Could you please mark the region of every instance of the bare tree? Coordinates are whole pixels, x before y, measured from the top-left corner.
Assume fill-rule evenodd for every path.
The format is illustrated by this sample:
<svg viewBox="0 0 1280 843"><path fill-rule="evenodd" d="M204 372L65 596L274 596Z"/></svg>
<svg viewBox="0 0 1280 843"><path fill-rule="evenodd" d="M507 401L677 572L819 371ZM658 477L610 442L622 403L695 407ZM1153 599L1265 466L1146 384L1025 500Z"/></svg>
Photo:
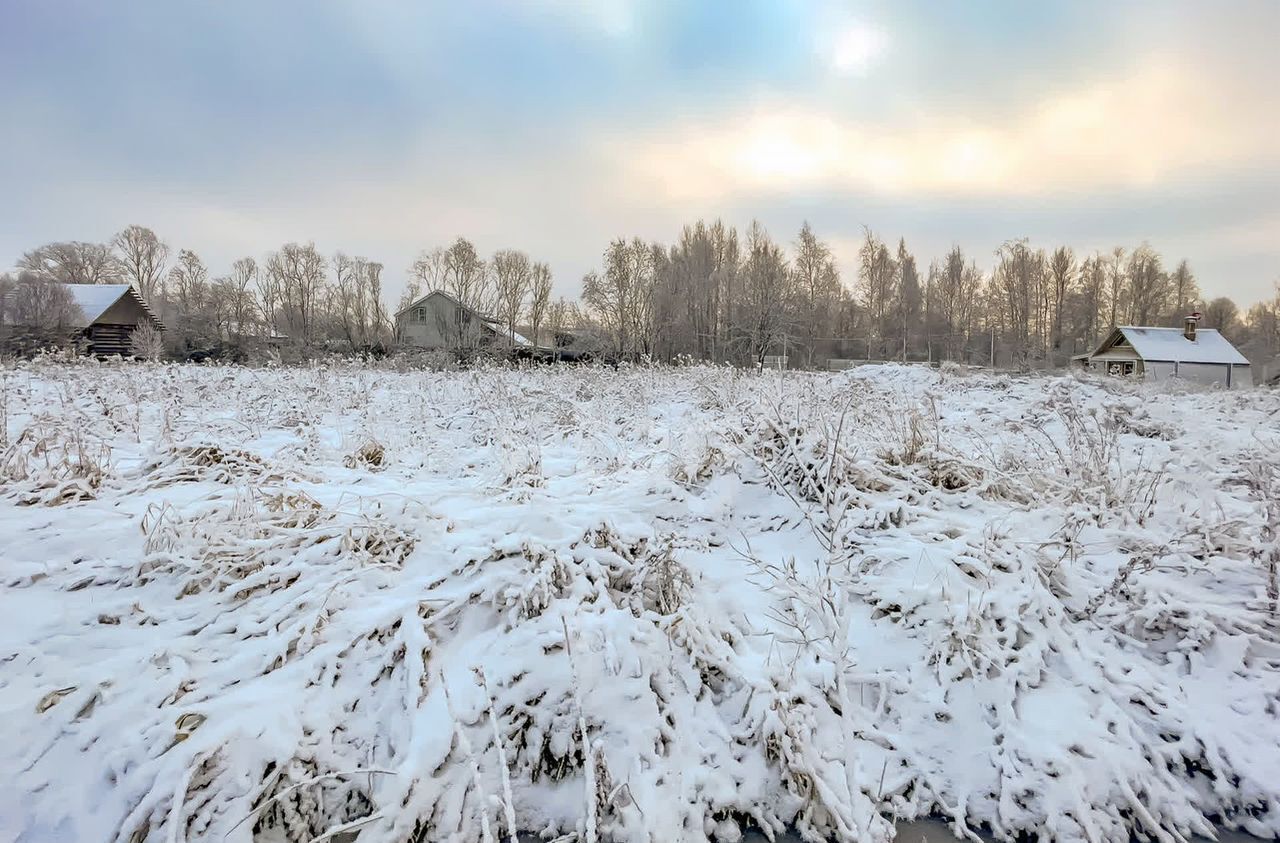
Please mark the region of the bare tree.
<svg viewBox="0 0 1280 843"><path fill-rule="evenodd" d="M283 296L283 291L281 287L281 279L274 273L268 270L256 272L256 292L257 306L262 316L267 337L275 336L280 330L280 309Z"/></svg>
<svg viewBox="0 0 1280 843"><path fill-rule="evenodd" d="M870 320L871 333L880 342L880 355L885 357L884 341L890 331L890 316L895 308L895 294L898 281L898 265L884 242L868 228L864 228L864 243L859 251L859 280L863 306Z"/></svg>
<svg viewBox="0 0 1280 843"><path fill-rule="evenodd" d="M1276 371L1275 364L1280 358L1280 282L1277 282L1274 297L1270 301L1256 303L1248 310L1246 321L1248 332L1246 344L1247 354L1252 362L1261 366L1261 377L1265 378L1268 372Z"/></svg>
<svg viewBox="0 0 1280 843"><path fill-rule="evenodd" d="M135 287L146 302L153 302L161 291L169 249L151 229L137 225L130 225L115 236L113 244L118 253L124 279Z"/></svg>
<svg viewBox="0 0 1280 843"><path fill-rule="evenodd" d="M967 263L962 249L958 245L952 247L941 264L930 266L928 302L932 312L925 322L930 325L929 352L932 360L933 327L937 328L941 335L943 355L948 359L957 359L965 345L970 327L974 304L982 283L982 277L973 261Z"/></svg>
<svg viewBox="0 0 1280 843"><path fill-rule="evenodd" d="M232 270L227 279L227 295L229 302L229 317L233 326L232 334L237 341L241 340L249 330L256 317L252 286L258 281L258 268L255 260L251 256L236 260L232 265Z"/></svg>
<svg viewBox="0 0 1280 843"><path fill-rule="evenodd" d="M782 249L772 241L764 227L758 221L753 221L747 232L746 253L742 274L743 297L741 311L751 358L758 365L763 365L764 358L772 348L781 343L783 354L787 354L787 309L791 298L789 286L790 274Z"/></svg>
<svg viewBox="0 0 1280 843"><path fill-rule="evenodd" d="M383 300L382 281L383 263L362 258L359 276L363 293L364 310L363 315L367 321L365 329L366 342L382 343L386 338L388 329L388 320Z"/></svg>
<svg viewBox="0 0 1280 843"><path fill-rule="evenodd" d="M16 277L6 274L0 276L0 338L16 338L26 342L44 343L64 341L83 321L83 313L64 284L43 273L29 270L20 270Z"/></svg>
<svg viewBox="0 0 1280 843"><path fill-rule="evenodd" d="M1111 252L1107 266L1109 323L1110 328L1118 325L1120 316L1124 313L1125 305L1126 279L1124 264L1125 249L1118 246Z"/></svg>
<svg viewBox="0 0 1280 843"><path fill-rule="evenodd" d="M702 359L709 357L718 327L718 293L711 233L705 223L699 220L695 225L683 227L680 239L664 260L660 309L667 312L660 318L667 322L668 341L672 352L694 352Z"/></svg>
<svg viewBox="0 0 1280 843"><path fill-rule="evenodd" d="M472 320L472 313L485 314L491 305L491 287L487 263L479 257L474 245L459 236L451 246L442 253L442 287L461 305L454 319L447 319L439 327L454 347L473 347L480 339L479 325Z"/></svg>
<svg viewBox="0 0 1280 843"><path fill-rule="evenodd" d="M445 288L464 306L483 313L487 309L490 294L486 263L479 256L473 244L460 236L443 254L443 277Z"/></svg>
<svg viewBox="0 0 1280 843"><path fill-rule="evenodd" d="M515 343L516 325L523 311L523 304L532 280L532 264L527 254L516 250L501 250L494 255L491 263L493 274L498 315L507 331L509 344L513 347Z"/></svg>
<svg viewBox="0 0 1280 843"><path fill-rule="evenodd" d="M18 262L18 268L40 273L55 281L74 284L100 284L121 283L123 275L121 265L107 244L72 241L47 244L24 254Z"/></svg>
<svg viewBox="0 0 1280 843"><path fill-rule="evenodd" d="M1050 321L1051 348L1055 365L1064 362L1059 359L1063 336L1063 320L1067 297L1076 279L1076 261L1074 253L1069 247L1060 247L1055 250L1050 259L1048 268L1049 286L1052 296Z"/></svg>
<svg viewBox="0 0 1280 843"><path fill-rule="evenodd" d="M1216 329L1225 337L1234 342L1239 339L1242 327L1238 305L1228 297L1219 297L1208 302L1204 309L1203 320L1203 326Z"/></svg>
<svg viewBox="0 0 1280 843"><path fill-rule="evenodd" d="M338 251L333 257L334 283L328 291L330 316L337 326L351 350L355 350L381 342L385 334L386 319L381 300L381 282L382 264L359 256L352 257Z"/></svg>
<svg viewBox="0 0 1280 843"><path fill-rule="evenodd" d="M547 329L551 339L550 344L558 358L563 345L564 333L568 326L571 313L571 304L561 297L549 304L547 314Z"/></svg>
<svg viewBox="0 0 1280 843"><path fill-rule="evenodd" d="M362 327L360 316L360 289L358 259L354 259L341 252L336 252L332 260L334 275L334 283L331 292L334 300L331 306L331 311L336 317L349 347L353 350L364 341L360 334Z"/></svg>
<svg viewBox="0 0 1280 843"><path fill-rule="evenodd" d="M200 258L192 250L182 249L165 280L165 302L168 308L166 321L175 326L175 337L209 341L217 332L217 323L207 270Z"/></svg>
<svg viewBox="0 0 1280 843"><path fill-rule="evenodd" d="M1151 325L1158 321L1168 310L1169 289L1168 276L1163 272L1160 256L1145 242L1132 252L1129 258L1127 270L1129 285L1129 319L1131 324L1142 325Z"/></svg>
<svg viewBox="0 0 1280 843"><path fill-rule="evenodd" d="M263 273L269 277L272 288L279 294L278 307L289 334L304 345L310 345L317 337L317 309L322 299L327 280L324 259L316 250L314 244L289 243L268 256Z"/></svg>
<svg viewBox="0 0 1280 843"><path fill-rule="evenodd" d="M1081 297L1079 311L1077 318L1082 338L1087 344L1091 344L1099 339L1100 329L1108 279L1108 261L1099 253L1085 260L1080 270L1081 288Z"/></svg>
<svg viewBox="0 0 1280 843"><path fill-rule="evenodd" d="M532 332L531 339L535 346L542 345L540 331L544 321L547 317L552 287L552 277L549 265L539 262L532 266L531 294L528 314Z"/></svg>
<svg viewBox="0 0 1280 843"><path fill-rule="evenodd" d="M1194 309L1196 302L1200 299L1200 294L1196 280L1186 260L1181 260L1170 277L1173 312L1170 315L1170 324L1177 326L1183 317Z"/></svg>
<svg viewBox="0 0 1280 843"><path fill-rule="evenodd" d="M399 301L397 312L401 311L408 307L424 294L445 289L445 254L443 249L437 248L430 251L422 251L409 269L409 279Z"/></svg>
<svg viewBox="0 0 1280 843"><path fill-rule="evenodd" d="M1029 276L1030 251L1024 239L1005 242L996 253L998 260L993 276L993 282L998 292L998 301L1001 309L1003 326L1007 332L1006 341L1010 342L1015 354L1025 358L1029 337L1029 325L1030 293Z"/></svg>
<svg viewBox="0 0 1280 843"><path fill-rule="evenodd" d="M653 252L649 246L637 238L629 242L621 238L613 241L604 253L605 270L603 276L593 271L583 278L583 300L593 316L598 319L612 339L615 352L621 355L650 353L653 342Z"/></svg>
<svg viewBox="0 0 1280 843"><path fill-rule="evenodd" d="M795 258L791 265L797 302L796 319L807 365L812 365L819 338L830 336L833 329L833 304L838 297L840 286L839 274L829 246L817 238L806 220L802 226L795 245Z"/></svg>
<svg viewBox="0 0 1280 843"><path fill-rule="evenodd" d="M717 220L709 229L712 252L712 272L707 281L706 306L715 310L715 316L709 316L708 321L713 326L710 347L703 347L710 359L717 359L720 348L729 348L733 339L738 333L737 291L740 287L741 259L739 240L737 230Z"/></svg>
<svg viewBox="0 0 1280 843"><path fill-rule="evenodd" d="M908 252L904 238L900 238L897 257L899 286L899 307L902 329L902 360L907 361L910 343L912 326L920 320L922 296L918 269L915 258Z"/></svg>

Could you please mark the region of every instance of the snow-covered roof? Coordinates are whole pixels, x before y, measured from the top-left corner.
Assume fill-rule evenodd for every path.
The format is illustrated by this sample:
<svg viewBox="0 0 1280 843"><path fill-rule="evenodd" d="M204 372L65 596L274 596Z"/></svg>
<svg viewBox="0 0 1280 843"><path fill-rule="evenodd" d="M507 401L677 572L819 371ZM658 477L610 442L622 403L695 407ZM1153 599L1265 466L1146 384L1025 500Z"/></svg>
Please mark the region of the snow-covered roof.
<svg viewBox="0 0 1280 843"><path fill-rule="evenodd" d="M113 305L126 295L131 288L128 284L101 285L79 284L66 284L65 287L83 314L83 320L77 320L77 325L83 327L91 324L95 321Z"/></svg>
<svg viewBox="0 0 1280 843"><path fill-rule="evenodd" d="M1182 329L1128 326L1121 326L1116 329L1120 332L1141 358L1150 361L1163 361L1185 363L1198 363L1248 365L1249 361L1215 329L1197 329L1195 341L1185 337Z"/></svg>
<svg viewBox="0 0 1280 843"><path fill-rule="evenodd" d="M464 304L448 291L441 289L435 289L419 297L395 313L397 317L406 312L425 303L429 299L436 296L443 297L458 307L477 315L483 320L487 321L496 319L492 315L479 312L476 308Z"/></svg>
<svg viewBox="0 0 1280 843"><path fill-rule="evenodd" d="M482 317L482 323L488 328L504 338L509 336L507 329L498 319L490 317ZM533 343L517 331L512 335L514 344L518 346L532 346Z"/></svg>
<svg viewBox="0 0 1280 843"><path fill-rule="evenodd" d="M151 318L157 328L164 329L163 325L155 314L137 292L128 284L97 285L87 284L65 284L61 285L68 293L76 308L73 318L66 320L67 327L85 328L91 325L123 298L131 296ZM12 314L5 313L3 318L7 324L13 320ZM8 296L17 295L13 291Z"/></svg>

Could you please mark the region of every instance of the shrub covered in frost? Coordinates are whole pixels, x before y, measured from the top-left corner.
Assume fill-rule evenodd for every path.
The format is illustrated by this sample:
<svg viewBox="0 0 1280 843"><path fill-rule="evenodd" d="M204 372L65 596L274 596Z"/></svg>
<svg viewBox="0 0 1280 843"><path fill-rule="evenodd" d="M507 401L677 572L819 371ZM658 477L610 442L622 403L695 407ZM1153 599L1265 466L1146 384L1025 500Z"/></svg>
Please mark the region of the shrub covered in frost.
<svg viewBox="0 0 1280 843"><path fill-rule="evenodd" d="M1182 838L1209 831L1208 817L1264 835L1280 832L1280 592L1280 398L1273 392L1167 392L1076 377L1028 378L884 365L841 375L746 373L712 367L439 371L346 365L258 370L33 361L0 372L0 509L8 531L0 562L0 776L0 827L20 841L319 840L347 830L363 841L496 840L524 830L582 840L736 840L748 823L773 833L791 825L810 839L889 840L895 820L941 813L960 835L982 826L1003 838L1034 832L1064 839Z"/></svg>

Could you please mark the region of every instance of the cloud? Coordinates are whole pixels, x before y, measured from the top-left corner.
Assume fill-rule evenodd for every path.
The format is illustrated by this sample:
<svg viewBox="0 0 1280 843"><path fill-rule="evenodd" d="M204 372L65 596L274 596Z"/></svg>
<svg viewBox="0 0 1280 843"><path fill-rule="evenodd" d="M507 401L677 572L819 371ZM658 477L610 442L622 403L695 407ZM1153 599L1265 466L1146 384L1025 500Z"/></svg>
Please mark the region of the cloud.
<svg viewBox="0 0 1280 843"><path fill-rule="evenodd" d="M812 189L861 191L893 196L1032 196L1121 188L1141 188L1280 160L1274 138L1280 131L1280 116L1255 112L1246 92L1233 92L1172 58L1150 57L1126 74L1052 93L1009 114L970 114L939 104L925 112L874 121L844 116L831 109L772 100L712 121L672 126L639 142L621 142L614 147L616 161L640 184L660 184L671 196L706 202L740 195ZM1240 113L1252 113L1252 120L1240 120Z"/></svg>
<svg viewBox="0 0 1280 843"><path fill-rule="evenodd" d="M0 213L0 266L40 242L62 238L104 239L127 223L152 224L173 246L194 248L220 273L234 258L300 239L384 261L393 291L417 250L468 235L485 252L510 245L551 262L562 290L571 294L610 238L624 235L669 240L691 219L719 216L740 227L756 216L787 240L806 218L850 256L863 222L929 256L958 241L982 261L1004 237L1026 235L1043 244L1070 243L1083 250L1149 240L1168 255L1185 255L1226 291L1261 296L1276 276L1280 111L1271 43L1280 5L1241 7L1228 14L1169 4L1102 8L1058 4L905 6L872 0L851 12L843 0L692 4L660 0L486 0L454 5L323 0L303 19L243 0L222 16L155 0L141 0L127 12L38 6L0 30L0 76L21 83L0 88L0 106L19 116L5 135L0 178L22 200Z"/></svg>
<svg viewBox="0 0 1280 843"><path fill-rule="evenodd" d="M832 69L840 74L863 75L883 57L889 46L888 34L879 27L863 22L851 22L839 28L832 37L819 39L820 49Z"/></svg>

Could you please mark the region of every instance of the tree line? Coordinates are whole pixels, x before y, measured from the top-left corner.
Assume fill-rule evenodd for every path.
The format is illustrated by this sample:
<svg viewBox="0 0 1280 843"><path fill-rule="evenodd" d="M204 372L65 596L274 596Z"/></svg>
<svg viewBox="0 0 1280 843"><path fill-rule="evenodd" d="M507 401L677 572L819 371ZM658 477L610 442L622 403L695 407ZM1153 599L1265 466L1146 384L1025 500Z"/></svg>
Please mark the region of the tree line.
<svg viewBox="0 0 1280 843"><path fill-rule="evenodd" d="M1081 255L1066 245L1047 250L1020 239L1006 241L982 266L958 245L937 259L918 260L901 238L896 245L865 228L851 277L843 277L831 247L806 222L790 244L779 243L756 221L741 232L717 220L686 224L673 244L618 237L603 250L600 267L583 277L580 302L554 297L550 266L516 249L501 249L486 259L462 236L446 247L424 250L412 263L397 312L431 290L443 290L467 308L495 317L510 340L525 331L540 345L578 344L619 358L692 359L755 364L768 355L786 355L791 366L823 366L829 359L949 360L1025 368L1061 365L1093 346L1108 327L1123 324L1176 326L1193 309L1203 312L1202 325L1219 329L1255 362L1269 362L1280 355L1280 293L1243 311L1227 296L1205 302L1186 260L1171 265L1147 244ZM169 352L270 342L305 349L334 347L357 350L388 346L396 340L395 320L384 302L383 263L341 252L325 257L310 243L288 243L259 259L243 257L215 277L194 250L180 249L176 254L149 228L131 224L106 244L72 241L46 244L21 255L14 273L0 276L0 305L8 309L7 321L62 319L57 284L131 283L164 321Z"/></svg>
<svg viewBox="0 0 1280 843"><path fill-rule="evenodd" d="M9 299L19 303L50 282L65 284L132 284L165 324L169 350L178 352L281 338L306 346L332 340L342 340L354 349L382 342L388 337L388 320L383 302L382 263L339 252L326 259L312 244L288 243L259 260L249 256L234 261L226 274L214 277L193 250L181 249L176 254L150 229L133 224L116 235L110 243L62 242L48 244L24 253L17 263L17 273L0 280L17 294Z"/></svg>
<svg viewBox="0 0 1280 843"><path fill-rule="evenodd" d="M958 245L939 258L919 261L902 238L896 245L865 229L852 278L842 277L831 247L805 223L787 250L756 222L741 234L720 222L701 221L684 227L675 245L617 238L602 254L602 268L584 278L583 300L588 316L603 330L615 352L669 359L679 355L743 363L785 353L791 365L820 366L828 359L951 360L1025 368L1064 365L1072 355L1090 350L1113 325L1179 326L1187 313L1201 311L1202 325L1218 329L1250 355L1267 362L1280 354L1280 288L1274 299L1243 311L1227 296L1203 302L1194 273L1184 259L1171 267L1149 244L1080 256L1069 245L1044 250L1021 238L1003 243L985 270Z"/></svg>

